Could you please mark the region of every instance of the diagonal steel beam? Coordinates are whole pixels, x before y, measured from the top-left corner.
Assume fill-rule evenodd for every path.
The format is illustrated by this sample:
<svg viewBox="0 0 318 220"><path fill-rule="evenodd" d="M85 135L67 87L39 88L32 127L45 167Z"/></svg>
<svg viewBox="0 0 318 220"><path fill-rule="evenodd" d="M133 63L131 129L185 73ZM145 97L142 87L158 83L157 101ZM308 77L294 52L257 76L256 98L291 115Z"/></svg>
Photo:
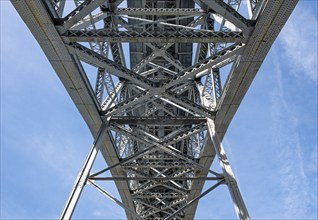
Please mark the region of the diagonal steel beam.
<svg viewBox="0 0 318 220"><path fill-rule="evenodd" d="M146 206L150 208L151 209L153 210L149 211L148 210L145 212L141 213L141 215L143 218L144 219L148 217L150 213L152 214L160 212L162 212L169 215L172 213L159 209L161 208L157 208L157 207L144 202L142 200L138 199L134 200L137 201Z"/></svg>
<svg viewBox="0 0 318 220"><path fill-rule="evenodd" d="M147 148L132 155L128 157L123 159L119 162L108 167L100 171L90 175L89 178L93 178L98 176L99 175L108 171L119 166L123 166L122 165L138 158L155 150L156 146L157 145L153 145L153 146Z"/></svg>
<svg viewBox="0 0 318 220"><path fill-rule="evenodd" d="M81 58L87 62L95 66L99 67L103 67L107 69L108 71L117 76L128 80L144 88L148 89L152 87L153 82L150 80L144 77L139 75L128 69L120 65L101 55L91 50L80 44L76 43L71 43L68 47Z"/></svg>
<svg viewBox="0 0 318 220"><path fill-rule="evenodd" d="M165 220L169 220L174 218L172 217L174 217L179 213L191 205L195 202L203 197L216 188L220 185L224 183L224 179L219 181L211 187L195 198L190 201L189 201L183 206L175 212L169 216L164 219Z"/></svg>
<svg viewBox="0 0 318 220"><path fill-rule="evenodd" d="M241 44L234 44L210 57L190 67L181 72L168 82L164 87L167 89L171 87L184 82L190 79L193 79L198 73L201 76L208 73L208 68L218 67L225 61L230 58L242 52L244 48L244 44L240 43Z"/></svg>
<svg viewBox="0 0 318 220"><path fill-rule="evenodd" d="M61 220L69 220L72 216L79 198L82 192L84 185L85 185L88 178L89 173L92 167L99 150L100 149L107 131L107 126L109 126L105 123L103 124L102 124L98 134L91 149L83 166L83 167L79 173L79 174L76 181L71 193L61 214L59 218Z"/></svg>
<svg viewBox="0 0 318 220"><path fill-rule="evenodd" d="M65 2L65 0L61 1L44 0L43 1L47 7L48 10L52 18L53 17L55 19L61 18L64 8Z"/></svg>
<svg viewBox="0 0 318 220"><path fill-rule="evenodd" d="M124 82L119 81L112 92L110 92L101 105L101 107L102 111L106 111L108 109L114 104L117 97L120 92L124 86Z"/></svg>
<svg viewBox="0 0 318 220"><path fill-rule="evenodd" d="M127 163L153 151L158 150L158 146L166 152L167 150L171 154L177 153L178 154L177 158L181 158L181 159L210 173L217 176L221 176L208 168L201 165L195 161L190 157L175 149L171 146L169 146L189 137L199 132L206 127L202 124L188 130L184 131L181 133L164 140L160 143L156 141L141 139L131 131L127 130L127 129L120 126L114 125L110 125L111 129L121 133L142 143L146 145L151 146L145 149L134 154L109 167L89 176L91 177L95 177L116 167L121 166Z"/></svg>
<svg viewBox="0 0 318 220"><path fill-rule="evenodd" d="M136 219L143 220L144 220L143 218L139 216L136 212L123 203L121 202L109 193L99 186L93 181L92 180L88 180L89 183L91 184L99 191L111 200L120 206L133 215Z"/></svg>
<svg viewBox="0 0 318 220"><path fill-rule="evenodd" d="M148 101L151 97L150 93L145 91L126 99L122 102L121 102L114 106L110 108L105 111L101 111L101 114L102 116L107 118L113 115L124 111L128 109L141 103L141 102Z"/></svg>
<svg viewBox="0 0 318 220"><path fill-rule="evenodd" d="M238 185L231 167L220 140L215 130L215 126L213 121L208 119L207 126L208 124L208 131L211 139L213 143L214 148L219 159L221 167L223 171L224 178L229 190L233 201L237 216L240 220L249 220L250 218L242 196L238 187Z"/></svg>
<svg viewBox="0 0 318 220"><path fill-rule="evenodd" d="M81 20L70 28L72 30L79 30L83 29L92 24L94 24L106 18L109 15L106 13L98 13L91 16L92 17L85 18Z"/></svg>
<svg viewBox="0 0 318 220"><path fill-rule="evenodd" d="M267 3L260 15L258 16L256 25L252 35L247 43L243 53L241 55L241 59L237 61L233 64L235 68L230 71L227 82L224 85L222 96L218 105L218 112L215 120L217 132L221 140L222 140L229 126L231 121L234 116L251 84L266 56L271 46L297 4L299 0L291 0L287 1L281 0L276 0L274 1L263 1Z"/></svg>
<svg viewBox="0 0 318 220"><path fill-rule="evenodd" d="M195 103L192 101L175 93L168 91L165 93L161 95L165 98L167 98L162 100L167 101L166 99L167 99L175 103L200 115L204 115L204 116L212 119L215 117L216 113L217 112L212 111L209 109L205 107Z"/></svg>
<svg viewBox="0 0 318 220"><path fill-rule="evenodd" d="M230 6L225 3L224 1L220 0L212 0L214 1L208 0L199 0L203 3L210 9L214 11L222 16L227 20L243 31L244 36L249 36L251 32L253 27L252 22L248 20Z"/></svg>
<svg viewBox="0 0 318 220"><path fill-rule="evenodd" d="M94 102L95 105L97 109L101 109L100 108L99 102L92 88L86 73L78 57L76 55L71 57L73 58L75 65L76 63L76 68L77 68L79 73L80 73L82 80L83 78L84 85L86 89L86 91L88 91L91 98Z"/></svg>
<svg viewBox="0 0 318 220"><path fill-rule="evenodd" d="M83 19L90 13L98 7L102 5L107 0L87 0L77 7L64 18L64 21L62 25L65 30L67 30L71 28L72 26L76 24Z"/></svg>

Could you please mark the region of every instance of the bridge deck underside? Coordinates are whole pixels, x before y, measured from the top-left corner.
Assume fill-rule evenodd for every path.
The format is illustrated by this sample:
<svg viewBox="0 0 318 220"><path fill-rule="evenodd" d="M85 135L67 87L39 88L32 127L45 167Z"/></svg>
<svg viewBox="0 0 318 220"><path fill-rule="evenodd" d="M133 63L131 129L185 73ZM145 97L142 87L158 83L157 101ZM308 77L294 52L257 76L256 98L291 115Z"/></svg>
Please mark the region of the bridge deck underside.
<svg viewBox="0 0 318 220"><path fill-rule="evenodd" d="M74 0L75 5L69 14L63 14L63 7L66 1L61 0L29 1L11 0L16 9L38 42L95 138L102 123L107 123L108 131L100 149L118 189L122 202L126 207L127 219L137 218L128 209L132 210L143 219L165 219L172 215L177 219L194 219L195 213L205 180L208 176L214 180L216 184L225 181L224 176L209 170L217 154L208 121L213 121L216 135L222 140L233 117L272 44L298 1L249 1L249 19L242 16L241 1L174 0L156 1L141 0L115 1L92 1ZM96 71L96 81L92 83L84 66L88 65ZM95 175L87 178L96 179L101 176Z"/></svg>

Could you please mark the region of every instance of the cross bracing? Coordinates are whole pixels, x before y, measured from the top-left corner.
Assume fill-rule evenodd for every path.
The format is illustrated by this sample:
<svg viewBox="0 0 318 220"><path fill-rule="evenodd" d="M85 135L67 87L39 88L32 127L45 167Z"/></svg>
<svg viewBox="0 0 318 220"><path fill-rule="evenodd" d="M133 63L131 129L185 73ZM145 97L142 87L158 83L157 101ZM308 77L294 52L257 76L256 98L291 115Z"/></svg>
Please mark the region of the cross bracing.
<svg viewBox="0 0 318 220"><path fill-rule="evenodd" d="M238 219L249 219L249 215L223 148L221 142L234 115L271 46L298 1L246 0L243 5L240 0L167 0L161 1L139 0L76 0L72 1L58 0L33 0L27 1L11 0L13 4L39 43L91 131L95 140L60 218L67 219L71 217L84 186L90 184L107 197L125 209L128 219L194 219L196 208L200 199L221 185L228 186ZM114 181L118 189L120 198L115 198L99 185L99 181ZM90 172L96 156L100 151L108 167L96 173ZM212 162L220 162L222 172L218 173L210 169ZM210 187L203 192L203 183L210 183ZM111 172L111 177L105 176L105 172Z"/></svg>

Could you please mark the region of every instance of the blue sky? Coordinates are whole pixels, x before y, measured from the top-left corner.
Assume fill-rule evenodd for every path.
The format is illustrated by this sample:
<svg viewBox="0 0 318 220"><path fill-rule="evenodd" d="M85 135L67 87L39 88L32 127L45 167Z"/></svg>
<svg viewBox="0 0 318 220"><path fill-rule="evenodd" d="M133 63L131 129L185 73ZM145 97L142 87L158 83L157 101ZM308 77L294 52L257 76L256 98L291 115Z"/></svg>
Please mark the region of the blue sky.
<svg viewBox="0 0 318 220"><path fill-rule="evenodd" d="M294 12L273 46L243 101L225 137L223 144L231 163L252 219L317 219L317 82L317 1L300 1ZM37 43L8 0L0 1L1 7L1 219L57 219L61 211L93 140L87 127ZM86 186L74 215L74 219L126 219L123 210L90 186ZM235 214L226 186L221 186L200 201L195 219L235 219ZM114 195L118 195L114 185L110 183L104 187ZM104 166L102 159L98 157L95 170Z"/></svg>

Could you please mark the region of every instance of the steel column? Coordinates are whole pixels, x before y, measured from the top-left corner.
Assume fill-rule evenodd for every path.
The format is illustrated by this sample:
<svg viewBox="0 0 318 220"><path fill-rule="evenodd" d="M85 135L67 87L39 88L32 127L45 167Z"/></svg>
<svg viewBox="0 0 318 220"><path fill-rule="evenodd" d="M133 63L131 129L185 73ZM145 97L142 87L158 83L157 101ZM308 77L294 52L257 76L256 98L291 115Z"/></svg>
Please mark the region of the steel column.
<svg viewBox="0 0 318 220"><path fill-rule="evenodd" d="M71 219L79 198L82 192L84 185L85 185L89 175L89 173L92 167L98 152L103 142L107 129L108 124L104 123L103 123L100 128L100 129L91 149L81 170L75 182L74 186L61 214L59 219L62 220L66 220Z"/></svg>
<svg viewBox="0 0 318 220"><path fill-rule="evenodd" d="M207 119L208 131L210 136L217 155L219 159L220 163L226 183L230 192L231 197L233 201L236 213L239 219L244 220L249 220L250 218L246 207L239 189L233 172L220 140L217 134L216 134L214 121Z"/></svg>

